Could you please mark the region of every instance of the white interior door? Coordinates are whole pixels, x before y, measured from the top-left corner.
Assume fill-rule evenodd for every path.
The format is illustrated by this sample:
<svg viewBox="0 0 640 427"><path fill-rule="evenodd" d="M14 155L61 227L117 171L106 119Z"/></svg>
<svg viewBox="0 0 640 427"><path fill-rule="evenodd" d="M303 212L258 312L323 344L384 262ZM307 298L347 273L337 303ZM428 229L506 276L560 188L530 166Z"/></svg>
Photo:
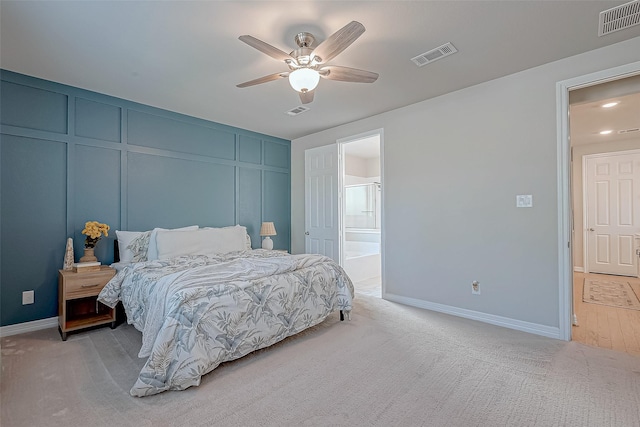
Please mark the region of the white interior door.
<svg viewBox="0 0 640 427"><path fill-rule="evenodd" d="M340 263L339 194L339 167L338 144L331 145L305 150L305 252L325 255Z"/></svg>
<svg viewBox="0 0 640 427"><path fill-rule="evenodd" d="M585 188L586 218L585 225L586 231L585 246L588 272L630 276L637 276L637 258L635 244L635 234L640 232L640 152L636 151L632 153L599 155L585 157Z"/></svg>

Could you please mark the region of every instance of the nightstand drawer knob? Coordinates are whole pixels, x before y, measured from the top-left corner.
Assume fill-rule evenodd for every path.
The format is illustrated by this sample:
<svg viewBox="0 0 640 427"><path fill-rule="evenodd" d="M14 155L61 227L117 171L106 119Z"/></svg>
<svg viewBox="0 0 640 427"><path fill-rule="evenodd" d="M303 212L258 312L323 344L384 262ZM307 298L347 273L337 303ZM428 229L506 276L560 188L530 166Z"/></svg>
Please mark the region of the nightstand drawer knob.
<svg viewBox="0 0 640 427"><path fill-rule="evenodd" d="M81 285L81 288L90 288L99 286L101 284L95 283L97 284L85 284Z"/></svg>

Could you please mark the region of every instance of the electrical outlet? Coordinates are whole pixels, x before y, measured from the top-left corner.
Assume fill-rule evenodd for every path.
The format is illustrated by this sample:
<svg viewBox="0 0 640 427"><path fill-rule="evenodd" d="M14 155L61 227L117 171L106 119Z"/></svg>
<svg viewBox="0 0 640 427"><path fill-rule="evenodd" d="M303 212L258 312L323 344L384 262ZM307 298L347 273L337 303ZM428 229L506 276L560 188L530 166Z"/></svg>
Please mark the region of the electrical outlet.
<svg viewBox="0 0 640 427"><path fill-rule="evenodd" d="M33 304L34 302L34 291L32 290L28 291L24 291L22 294L22 304L24 305Z"/></svg>
<svg viewBox="0 0 640 427"><path fill-rule="evenodd" d="M473 281L472 284L472 294L476 295L480 295L481 294L480 289L480 283L477 281Z"/></svg>

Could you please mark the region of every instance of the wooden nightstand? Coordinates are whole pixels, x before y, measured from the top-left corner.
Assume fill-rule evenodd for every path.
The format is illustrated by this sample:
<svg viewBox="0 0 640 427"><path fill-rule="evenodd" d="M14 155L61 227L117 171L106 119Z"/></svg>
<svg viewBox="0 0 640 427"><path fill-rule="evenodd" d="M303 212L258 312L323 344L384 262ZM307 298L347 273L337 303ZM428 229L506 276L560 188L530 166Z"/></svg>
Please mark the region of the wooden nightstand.
<svg viewBox="0 0 640 427"><path fill-rule="evenodd" d="M112 329L115 327L116 315L114 310L97 301L97 296L110 279L116 274L115 270L107 266L101 266L101 270L79 273L68 270L59 270L59 328L63 341L66 341L68 332L109 323Z"/></svg>

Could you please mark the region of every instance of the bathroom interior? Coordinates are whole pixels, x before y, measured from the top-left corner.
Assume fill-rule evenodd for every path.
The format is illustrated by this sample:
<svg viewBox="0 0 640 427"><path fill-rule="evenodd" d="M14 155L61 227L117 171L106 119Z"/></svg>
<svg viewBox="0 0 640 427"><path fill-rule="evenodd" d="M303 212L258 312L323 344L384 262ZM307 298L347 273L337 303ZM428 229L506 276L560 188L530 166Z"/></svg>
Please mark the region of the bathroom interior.
<svg viewBox="0 0 640 427"><path fill-rule="evenodd" d="M343 245L344 263L343 267L353 281L357 291L364 292L377 296L381 296L381 226L382 202L381 198L380 135L376 135L344 144L344 166L343 193L344 197L343 226Z"/></svg>

